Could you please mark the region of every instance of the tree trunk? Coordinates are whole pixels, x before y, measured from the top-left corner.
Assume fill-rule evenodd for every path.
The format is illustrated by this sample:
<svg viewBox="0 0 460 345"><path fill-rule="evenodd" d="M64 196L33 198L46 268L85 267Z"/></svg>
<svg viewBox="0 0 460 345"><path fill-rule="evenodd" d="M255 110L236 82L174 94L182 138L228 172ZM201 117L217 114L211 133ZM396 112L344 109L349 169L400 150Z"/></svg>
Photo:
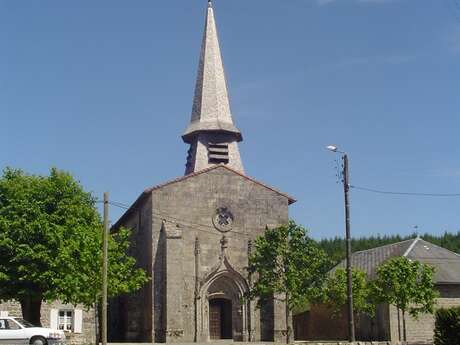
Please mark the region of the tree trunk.
<svg viewBox="0 0 460 345"><path fill-rule="evenodd" d="M41 296L26 296L22 298L21 297L20 301L22 313L23 318L28 321L37 326L41 326L41 306L42 300Z"/></svg>
<svg viewBox="0 0 460 345"><path fill-rule="evenodd" d="M405 314L405 310L403 308L402 312L403 328L403 339L405 343L407 341L406 330Z"/></svg>
<svg viewBox="0 0 460 345"><path fill-rule="evenodd" d="M288 300L289 296L287 292L286 294L285 303L285 308L286 326L286 344L290 344L291 329L290 324L290 315L289 302L288 304L289 298Z"/></svg>

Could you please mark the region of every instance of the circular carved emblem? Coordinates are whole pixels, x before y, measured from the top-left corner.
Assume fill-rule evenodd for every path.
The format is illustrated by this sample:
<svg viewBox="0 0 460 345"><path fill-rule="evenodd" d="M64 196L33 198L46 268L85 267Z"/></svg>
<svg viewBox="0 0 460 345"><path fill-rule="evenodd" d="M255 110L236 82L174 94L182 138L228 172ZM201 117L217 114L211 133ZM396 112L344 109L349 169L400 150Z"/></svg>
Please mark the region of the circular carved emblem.
<svg viewBox="0 0 460 345"><path fill-rule="evenodd" d="M230 230L231 230L234 218L233 217L232 213L225 207L221 207L217 209L215 214L213 218L213 223L216 229L222 232L226 232Z"/></svg>

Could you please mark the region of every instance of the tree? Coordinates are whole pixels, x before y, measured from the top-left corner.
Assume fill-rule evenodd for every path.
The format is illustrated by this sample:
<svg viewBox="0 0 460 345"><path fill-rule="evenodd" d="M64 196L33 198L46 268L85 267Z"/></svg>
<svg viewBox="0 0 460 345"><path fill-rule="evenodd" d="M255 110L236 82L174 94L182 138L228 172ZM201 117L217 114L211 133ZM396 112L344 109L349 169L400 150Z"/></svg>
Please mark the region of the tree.
<svg viewBox="0 0 460 345"><path fill-rule="evenodd" d="M286 306L286 322L287 328L286 343L290 342L291 329L290 322L291 309L302 306L318 297L329 264L325 254L308 235L308 230L292 221L287 224L274 229L269 229L261 236L256 239L253 253L250 255L248 271L256 277L250 289L249 298L258 298L258 306L260 302L270 298L275 298L284 302Z"/></svg>
<svg viewBox="0 0 460 345"><path fill-rule="evenodd" d="M339 314L343 311L343 307L348 304L347 283L347 276L346 271L342 268L337 268L332 274L327 277L323 292L323 299L324 303L332 308L335 315ZM352 276L353 307L354 313L363 313L372 316L375 314L375 304L372 298L372 292L370 284L368 283L366 273L357 269L352 269Z"/></svg>
<svg viewBox="0 0 460 345"><path fill-rule="evenodd" d="M435 300L438 295L434 287L433 274L434 276L434 268L425 264L415 261L410 260L405 257L398 257L389 260L377 269L377 277L372 285L373 294L379 302L395 305L402 312L403 328L403 340L407 341L406 328L406 322L405 317L407 312L416 319L420 313L428 313L432 314L434 311Z"/></svg>
<svg viewBox="0 0 460 345"><path fill-rule="evenodd" d="M68 173L51 168L49 176L29 175L20 170L6 168L0 180L0 265L0 300L16 300L20 302L24 318L36 324L40 324L40 309L42 301L61 300L65 303L82 304L88 307L94 305L99 296L101 287L102 247L102 224L96 208L96 200ZM109 292L111 296L135 290L141 287L147 280L145 272L135 266L135 259L125 254L129 244L129 231L124 229L109 237Z"/></svg>

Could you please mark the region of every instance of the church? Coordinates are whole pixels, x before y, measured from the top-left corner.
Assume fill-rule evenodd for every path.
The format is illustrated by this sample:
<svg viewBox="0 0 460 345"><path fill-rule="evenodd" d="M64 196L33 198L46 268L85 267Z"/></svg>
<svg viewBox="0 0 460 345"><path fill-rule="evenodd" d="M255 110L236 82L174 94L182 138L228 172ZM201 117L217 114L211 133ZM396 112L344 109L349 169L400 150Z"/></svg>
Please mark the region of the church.
<svg viewBox="0 0 460 345"><path fill-rule="evenodd" d="M275 227L288 222L288 206L296 201L290 196L246 175L238 144L244 137L233 121L212 4L209 0L198 70L191 119L181 138L188 147L184 176L147 188L117 222L113 228L125 227L133 230L130 254L136 258L139 266L145 269L150 278L149 283L136 293L115 298L109 301L109 342L204 342L219 339L232 339L236 341L283 341L286 334L285 305L276 298L265 299L260 308L244 297L251 283L251 277L246 270L253 241L268 228Z"/></svg>

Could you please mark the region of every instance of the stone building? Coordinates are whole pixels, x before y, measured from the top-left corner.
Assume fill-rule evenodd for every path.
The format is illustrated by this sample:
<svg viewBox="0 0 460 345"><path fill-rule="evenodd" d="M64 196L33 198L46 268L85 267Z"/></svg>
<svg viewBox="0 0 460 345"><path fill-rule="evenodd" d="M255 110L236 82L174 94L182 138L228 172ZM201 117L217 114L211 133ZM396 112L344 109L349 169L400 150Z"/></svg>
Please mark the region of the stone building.
<svg viewBox="0 0 460 345"><path fill-rule="evenodd" d="M209 1L198 71L191 120L181 138L189 146L184 176L145 190L114 226L114 231L121 226L134 229L130 253L137 258L138 264L147 271L151 279L147 285L136 293L111 300L109 304L109 341L168 342L180 342L207 341L213 339L231 339L238 341L280 340L286 334L285 310L284 303L269 298L259 310L254 304L243 299L251 279L246 270L252 241L269 227L274 227L288 222L288 208L295 200L286 194L253 179L245 174L238 147L243 135L233 122L212 5Z"/></svg>
<svg viewBox="0 0 460 345"><path fill-rule="evenodd" d="M357 252L352 254L351 266L366 272L369 279L375 278L377 269L380 265L391 258L403 256L429 265L435 268L435 274L434 279L436 288L440 294L436 302L436 308L460 306L460 255L426 241L418 237L417 238L375 248ZM347 322L345 309L340 318L331 318L331 310L321 305L311 306L310 310L294 317L294 327L297 334L297 338L307 340L342 340L347 338ZM402 314L394 305L379 305L375 317L371 319L362 315L356 319L356 334L357 340L390 341L397 342L402 336ZM406 314L406 321L407 341L415 343L433 343L434 315L424 314L417 320ZM344 260L337 267L345 268Z"/></svg>
<svg viewBox="0 0 460 345"><path fill-rule="evenodd" d="M50 303L43 302L41 308L41 323L43 327L47 327L64 330L66 337L66 341L68 345L86 345L95 344L96 334L95 314L94 309L87 309L81 306L76 306L68 304L64 304L58 301ZM21 306L19 302L13 301L0 303L0 316L22 317Z"/></svg>

